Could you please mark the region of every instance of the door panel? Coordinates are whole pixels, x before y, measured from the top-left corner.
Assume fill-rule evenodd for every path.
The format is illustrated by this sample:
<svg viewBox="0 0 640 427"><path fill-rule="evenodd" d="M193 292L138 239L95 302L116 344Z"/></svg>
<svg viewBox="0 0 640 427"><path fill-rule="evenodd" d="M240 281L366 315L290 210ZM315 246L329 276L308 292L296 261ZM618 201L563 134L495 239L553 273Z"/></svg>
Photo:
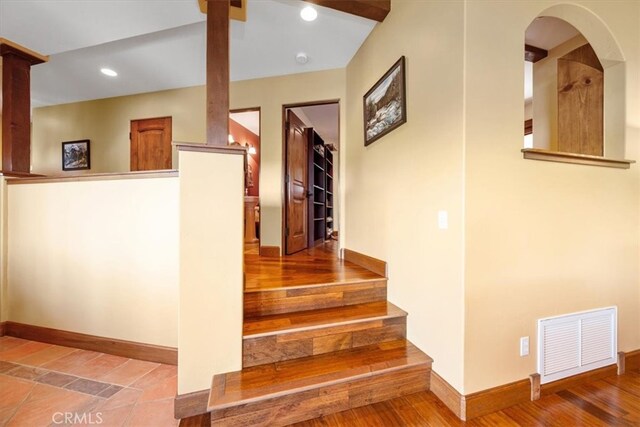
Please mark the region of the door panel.
<svg viewBox="0 0 640 427"><path fill-rule="evenodd" d="M137 120L131 120L131 171L155 170L172 168L172 149L171 145L172 137L172 121L171 117Z"/></svg>
<svg viewBox="0 0 640 427"><path fill-rule="evenodd" d="M308 141L303 122L292 112L288 110L287 115L288 128L286 134L286 175L285 180L286 186L285 190L286 198L286 228L285 232L286 240L286 254L291 254L307 248L308 218L307 190L308 184Z"/></svg>
<svg viewBox="0 0 640 427"><path fill-rule="evenodd" d="M604 77L603 72L596 68L589 65L568 59L559 58L557 64L558 74L558 151L599 156L603 156L603 119Z"/></svg>

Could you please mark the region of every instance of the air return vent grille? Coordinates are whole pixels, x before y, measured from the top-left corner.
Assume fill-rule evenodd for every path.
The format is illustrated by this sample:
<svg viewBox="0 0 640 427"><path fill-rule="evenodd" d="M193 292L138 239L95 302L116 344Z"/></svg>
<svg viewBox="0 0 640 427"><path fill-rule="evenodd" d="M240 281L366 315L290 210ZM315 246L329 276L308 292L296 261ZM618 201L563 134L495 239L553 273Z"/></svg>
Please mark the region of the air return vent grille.
<svg viewBox="0 0 640 427"><path fill-rule="evenodd" d="M617 343L617 307L596 310L571 314L538 320L538 372L541 376L541 383L546 383L598 368L616 363Z"/></svg>

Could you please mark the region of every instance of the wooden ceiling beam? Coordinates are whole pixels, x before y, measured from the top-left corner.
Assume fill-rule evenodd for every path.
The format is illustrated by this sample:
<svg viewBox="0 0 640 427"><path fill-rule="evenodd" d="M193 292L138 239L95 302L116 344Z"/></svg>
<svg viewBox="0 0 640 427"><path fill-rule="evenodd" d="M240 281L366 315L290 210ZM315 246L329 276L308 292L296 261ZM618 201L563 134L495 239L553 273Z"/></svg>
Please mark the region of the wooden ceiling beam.
<svg viewBox="0 0 640 427"><path fill-rule="evenodd" d="M310 3L329 8L380 22L383 22L391 9L391 0L302 0Z"/></svg>
<svg viewBox="0 0 640 427"><path fill-rule="evenodd" d="M525 61L534 63L548 56L548 51L531 45L525 44Z"/></svg>

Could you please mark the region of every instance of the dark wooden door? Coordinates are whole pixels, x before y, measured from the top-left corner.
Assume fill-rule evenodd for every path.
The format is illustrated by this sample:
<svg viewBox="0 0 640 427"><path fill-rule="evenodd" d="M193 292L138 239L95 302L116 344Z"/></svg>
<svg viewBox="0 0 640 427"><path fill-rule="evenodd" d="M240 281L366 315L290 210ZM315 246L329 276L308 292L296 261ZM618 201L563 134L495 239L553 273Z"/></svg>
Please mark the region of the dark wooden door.
<svg viewBox="0 0 640 427"><path fill-rule="evenodd" d="M292 111L287 111L285 187L286 203L285 235L286 241L286 254L292 254L307 248L308 218L307 190L308 184L308 141L303 122Z"/></svg>
<svg viewBox="0 0 640 427"><path fill-rule="evenodd" d="M130 159L131 171L137 171L167 169L172 169L172 117L163 117L150 119L134 120L131 121L131 155Z"/></svg>

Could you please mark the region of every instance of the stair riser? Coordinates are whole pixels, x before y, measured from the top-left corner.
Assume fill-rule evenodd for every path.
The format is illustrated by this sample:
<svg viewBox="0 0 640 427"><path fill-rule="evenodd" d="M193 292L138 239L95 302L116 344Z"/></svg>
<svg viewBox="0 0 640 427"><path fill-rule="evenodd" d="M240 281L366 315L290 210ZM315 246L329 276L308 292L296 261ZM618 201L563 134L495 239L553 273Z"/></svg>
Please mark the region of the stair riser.
<svg viewBox="0 0 640 427"><path fill-rule="evenodd" d="M244 292L244 316L249 317L287 313L351 305L386 300L386 279L384 280L346 284L299 288L295 289L251 292Z"/></svg>
<svg viewBox="0 0 640 427"><path fill-rule="evenodd" d="M306 331L281 334L255 338L248 338L243 340L243 368L275 362L316 355L383 342L392 341L406 338L406 316L394 318L361 322Z"/></svg>
<svg viewBox="0 0 640 427"><path fill-rule="evenodd" d="M216 410L211 413L211 426L283 426L354 408L395 398L429 389L430 375L431 369L430 364L426 364L404 368L374 376L359 379L344 383L296 393L255 403L250 403L220 410Z"/></svg>

